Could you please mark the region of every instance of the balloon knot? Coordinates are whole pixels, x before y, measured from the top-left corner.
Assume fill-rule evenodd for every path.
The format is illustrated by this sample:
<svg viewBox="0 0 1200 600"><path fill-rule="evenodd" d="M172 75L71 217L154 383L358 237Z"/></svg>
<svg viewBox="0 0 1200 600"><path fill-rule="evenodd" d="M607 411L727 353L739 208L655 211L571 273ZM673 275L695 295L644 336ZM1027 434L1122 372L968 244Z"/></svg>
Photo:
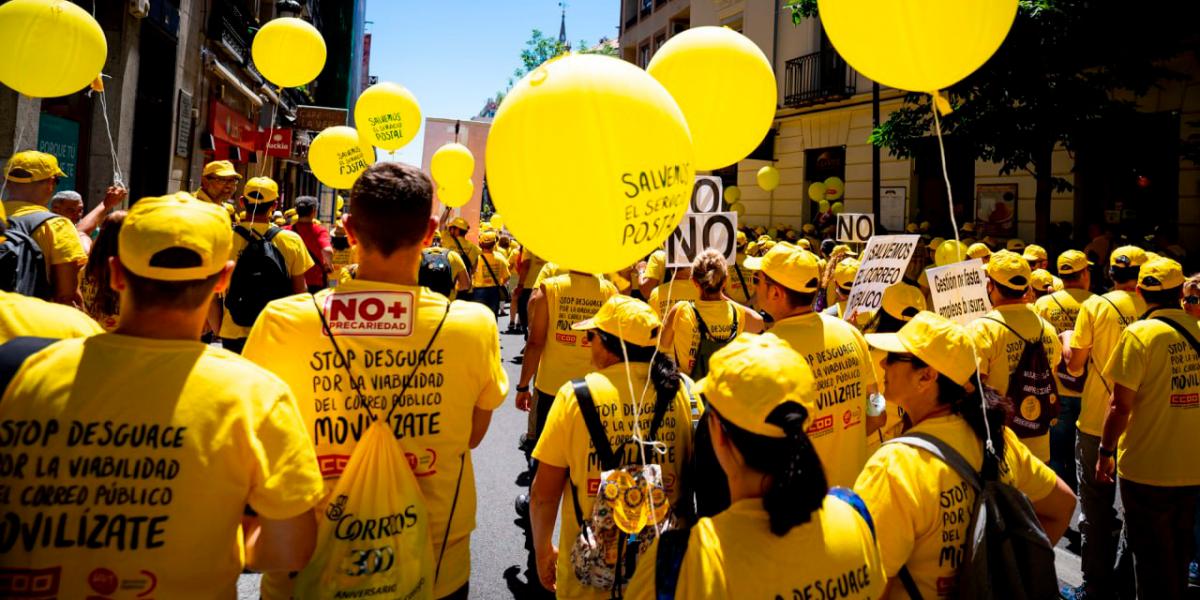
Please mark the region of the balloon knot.
<svg viewBox="0 0 1200 600"><path fill-rule="evenodd" d="M933 100L940 115L945 116L949 114L954 110L948 99L939 91L935 91L933 94Z"/></svg>
<svg viewBox="0 0 1200 600"><path fill-rule="evenodd" d="M104 93L104 84L102 79L99 74L90 84L89 86L92 91L99 93Z"/></svg>

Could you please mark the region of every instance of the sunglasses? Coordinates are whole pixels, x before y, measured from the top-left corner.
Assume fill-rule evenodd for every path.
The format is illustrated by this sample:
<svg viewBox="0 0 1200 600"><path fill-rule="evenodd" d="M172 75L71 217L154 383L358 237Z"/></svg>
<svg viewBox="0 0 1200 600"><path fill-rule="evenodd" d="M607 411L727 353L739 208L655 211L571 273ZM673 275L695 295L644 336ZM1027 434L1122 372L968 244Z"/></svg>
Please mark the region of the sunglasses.
<svg viewBox="0 0 1200 600"><path fill-rule="evenodd" d="M589 343L594 341L596 336L595 331L593 330L587 330L585 334L586 335L586 339Z"/></svg>
<svg viewBox="0 0 1200 600"><path fill-rule="evenodd" d="M909 354L904 354L889 352L885 358L888 365L902 362L909 363L913 363L918 359L914 356Z"/></svg>
<svg viewBox="0 0 1200 600"><path fill-rule="evenodd" d="M1187 304L1192 305L1200 304L1200 296L1185 296L1182 301Z"/></svg>

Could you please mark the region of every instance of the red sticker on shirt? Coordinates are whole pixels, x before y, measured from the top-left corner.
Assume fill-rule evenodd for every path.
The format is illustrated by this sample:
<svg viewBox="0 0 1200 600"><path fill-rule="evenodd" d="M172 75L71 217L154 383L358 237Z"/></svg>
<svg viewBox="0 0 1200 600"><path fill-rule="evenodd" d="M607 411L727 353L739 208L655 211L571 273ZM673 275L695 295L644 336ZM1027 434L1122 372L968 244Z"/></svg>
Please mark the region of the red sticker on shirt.
<svg viewBox="0 0 1200 600"><path fill-rule="evenodd" d="M415 298L413 292L399 291L373 291L369 292L356 292L334 293L326 297L324 313L331 334L338 336L379 336L406 337L412 335L415 309Z"/></svg>
<svg viewBox="0 0 1200 600"><path fill-rule="evenodd" d="M1170 406L1173 408L1200 408L1200 395L1196 394L1175 394L1170 396Z"/></svg>

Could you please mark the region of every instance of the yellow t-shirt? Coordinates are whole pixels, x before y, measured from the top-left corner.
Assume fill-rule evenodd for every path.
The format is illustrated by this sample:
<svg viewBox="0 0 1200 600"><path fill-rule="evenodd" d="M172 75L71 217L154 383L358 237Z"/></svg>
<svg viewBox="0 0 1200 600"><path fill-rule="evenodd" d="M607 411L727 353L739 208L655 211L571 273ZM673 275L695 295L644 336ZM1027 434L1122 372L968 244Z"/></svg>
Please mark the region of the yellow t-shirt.
<svg viewBox="0 0 1200 600"><path fill-rule="evenodd" d="M875 600L881 598L886 583L876 542L865 520L849 504L827 495L822 509L813 513L811 522L793 528L782 537L771 534L768 514L763 508L761 499L740 500L715 517L702 519L692 528L687 550L680 568L675 598L683 600L770 598L835 598L845 600ZM653 600L656 596L655 585L657 542L639 558L639 564L625 596L626 600Z"/></svg>
<svg viewBox="0 0 1200 600"><path fill-rule="evenodd" d="M137 587L122 587L118 597L129 598L153 585L156 598L203 599L234 597L244 558L239 527L246 504L265 518L283 520L306 513L322 495L320 474L311 444L305 439L295 399L284 382L238 356L192 341L147 339L103 333L94 337L62 341L28 358L0 403L0 434L5 453L27 458L23 477L4 477L11 489L8 524L37 534L4 536L14 544L0 543L0 570L62 570L53 576L61 599L117 595L118 580ZM42 497L45 504L30 507L17 499ZM23 423L24 436L12 436L15 423ZM31 430L41 432L32 444Z"/></svg>
<svg viewBox="0 0 1200 600"><path fill-rule="evenodd" d="M985 377L987 385L994 388L1002 397L1006 394L1012 370L1016 368L1024 348L1024 343L1007 328L991 319L998 319L1014 329L1026 340L1033 340L1039 337L1045 348L1052 370L1060 363L1062 352L1062 346L1053 325L1038 316L1028 304L1013 304L998 307L970 323L968 328L975 341L980 374ZM1050 460L1049 431L1042 435L1021 440L1035 456L1045 462ZM1037 415L1024 414L1025 419L1036 419ZM1021 411L1023 405L1015 408ZM1057 374L1053 375L1057 384Z"/></svg>
<svg viewBox="0 0 1200 600"><path fill-rule="evenodd" d="M479 255L480 260L476 261L472 287L477 288L497 287L504 286L507 282L509 275L506 259L493 253L484 253Z"/></svg>
<svg viewBox="0 0 1200 600"><path fill-rule="evenodd" d="M522 260L528 263L528 269L521 283L524 288L531 289L536 289L538 279L542 269L547 262L526 248L522 250Z"/></svg>
<svg viewBox="0 0 1200 600"><path fill-rule="evenodd" d="M1094 295L1088 290L1071 288L1055 292L1039 298L1034 305L1035 312L1052 324L1058 333L1064 332L1073 329L1082 305L1087 299Z"/></svg>
<svg viewBox="0 0 1200 600"><path fill-rule="evenodd" d="M1097 437L1101 436L1105 412L1111 401L1111 382L1103 372L1122 332L1145 312L1146 307L1140 296L1132 292L1116 290L1100 296L1095 296L1085 301L1077 318L1071 342L1072 348L1081 349L1090 348L1087 376L1081 401L1081 408L1077 426L1080 431Z"/></svg>
<svg viewBox="0 0 1200 600"><path fill-rule="evenodd" d="M731 299L746 306L752 306L751 299L754 292L754 285L753 280L754 272L744 268L745 254L739 252L736 257L736 262L728 266L728 273L724 292Z"/></svg>
<svg viewBox="0 0 1200 600"><path fill-rule="evenodd" d="M458 278L460 274L466 272L466 267L461 258L457 252L449 251L441 247L433 247L424 249L424 252L434 254L441 254L446 256L451 268L451 273L454 280L454 285L449 296L449 300L455 300L459 294L458 285Z"/></svg>
<svg viewBox="0 0 1200 600"><path fill-rule="evenodd" d="M292 278L301 276L315 264L302 239L297 233L284 229L272 238L272 243L280 250L289 274ZM250 328L241 326L235 323L228 309L224 309L224 313L218 337L230 339L240 339L248 336ZM231 249L231 257L238 257L247 245L247 241L235 232ZM264 235L273 224L267 223L254 223L244 222L240 225L260 235Z"/></svg>
<svg viewBox="0 0 1200 600"><path fill-rule="evenodd" d="M848 323L827 315L808 313L776 321L770 332L787 342L806 359L812 369L818 394L816 412L810 415L806 431L823 463L829 485L847 487L853 484L867 459L866 411L869 389L876 381L868 347L862 334Z"/></svg>
<svg viewBox="0 0 1200 600"><path fill-rule="evenodd" d="M674 318L671 354L682 373L691 374L695 366L695 358L701 339L701 333L697 325L696 311L709 329L710 338L717 340L730 340L744 331L747 318L742 307L735 302L722 300L716 301L695 300L694 309L691 301L677 302L674 307ZM735 329L734 324L735 314L737 323Z"/></svg>
<svg viewBox="0 0 1200 600"><path fill-rule="evenodd" d="M585 519L590 517L601 474L572 386L569 381L559 389L533 454L536 460L551 466L569 469L570 480L566 484L576 486L580 507ZM649 363L618 363L600 371L587 374L585 378L614 452L620 454L619 446L633 434L633 416L623 416L627 410L631 415L634 402L630 395L630 383L638 395L646 386L649 375ZM689 403L683 384L665 413L657 438L667 447L664 456L647 450L646 458L662 465L663 483L670 503L678 503L683 489L680 480L692 454L692 430ZM557 588L557 598L609 598L610 591L585 588L575 576L570 560L570 550L579 533L571 490L564 487L560 510L560 527ZM648 439L656 398L654 390L652 385L640 401L640 429ZM627 455L635 453L635 444L625 446ZM634 464L636 458L625 464Z"/></svg>
<svg viewBox="0 0 1200 600"><path fill-rule="evenodd" d="M1171 487L1200 485L1200 470L1194 462L1200 454L1200 375L1200 357L1187 340L1169 325L1152 317L1163 317L1185 327L1195 339L1200 338L1200 324L1181 309L1155 310L1151 317L1129 325L1119 340L1104 371L1112 382L1135 391L1128 427L1118 443L1118 473L1121 478L1148 485Z"/></svg>
<svg viewBox="0 0 1200 600"><path fill-rule="evenodd" d="M654 280L662 283L666 270L666 254L665 250L655 250L647 259L647 263L643 275L643 279Z"/></svg>
<svg viewBox="0 0 1200 600"><path fill-rule="evenodd" d="M688 278L676 278L670 282L656 286L650 293L647 303L660 319L664 317L668 309L680 301L694 301L700 299L699 291L696 285Z"/></svg>
<svg viewBox="0 0 1200 600"><path fill-rule="evenodd" d="M31 236L42 250L46 260L47 267L68 263L74 263L81 266L87 262L87 255L81 244L74 224L64 217L58 216L51 218L34 230ZM46 207L31 203L19 201L3 201L5 213L10 218L50 212Z"/></svg>
<svg viewBox="0 0 1200 600"><path fill-rule="evenodd" d="M592 370L590 345L584 332L572 330L572 325L593 317L603 303L617 293L615 287L611 283L586 274L570 272L544 280L541 287L545 296L548 318L547 340L538 365L537 375L534 384L536 389L544 394L553 395L569 380L583 376Z"/></svg>
<svg viewBox="0 0 1200 600"><path fill-rule="evenodd" d="M907 566L923 597L929 599L955 597L956 571L963 556L975 493L953 470L938 458L910 446L896 443L884 445L870 458L853 488L862 496L875 521L884 572L890 578L896 577L903 566ZM1047 497L1057 485L1057 476L1044 462L1037 460L1009 429L1004 429L1005 459L1000 468L1001 480L1017 488L1035 502ZM935 437L955 449L977 470L983 466L982 444L963 417L953 415L928 419L914 427L910 433L924 433ZM909 598L900 585L894 585L891 598Z"/></svg>
<svg viewBox="0 0 1200 600"><path fill-rule="evenodd" d="M363 380L362 388L376 414L399 401L390 423L410 460L427 503L436 557L449 524L448 542L434 593L436 598L451 593L467 582L469 573L469 536L475 526L476 492L469 445L474 409L495 410L508 393L508 379L500 363L498 334L493 314L480 304L449 300L427 289L357 279L315 295L355 378ZM366 410L358 406L345 369L323 329L312 296L298 295L271 302L254 325L244 350L244 356L279 376L297 392L304 428L315 446L327 493L333 489L368 422ZM286 577L264 577L264 588L288 590ZM421 354L448 307L450 312L428 354ZM417 360L422 362L402 398L398 397ZM461 485L451 524L450 517L461 473Z"/></svg>
<svg viewBox="0 0 1200 600"><path fill-rule="evenodd" d="M15 337L28 336L55 338L65 338L84 337L104 332L102 328L90 317L72 307L14 293L0 291L0 343L4 343Z"/></svg>
<svg viewBox="0 0 1200 600"><path fill-rule="evenodd" d="M534 288L542 287L541 286L544 281L550 278L566 273L567 270L559 268L558 264L551 262L543 262L541 267L538 271L538 273L534 279Z"/></svg>
<svg viewBox="0 0 1200 600"><path fill-rule="evenodd" d="M452 236L447 233L443 240L443 246L452 251L457 252L464 261L468 268L472 273L477 265L481 251L477 245L465 237L457 237Z"/></svg>
<svg viewBox="0 0 1200 600"><path fill-rule="evenodd" d="M113 314L107 314L102 312L97 304L98 288L98 283L81 272L79 279L80 290L83 301L83 308L90 317L94 318L104 331L111 332L117 327L119 315L119 305Z"/></svg>

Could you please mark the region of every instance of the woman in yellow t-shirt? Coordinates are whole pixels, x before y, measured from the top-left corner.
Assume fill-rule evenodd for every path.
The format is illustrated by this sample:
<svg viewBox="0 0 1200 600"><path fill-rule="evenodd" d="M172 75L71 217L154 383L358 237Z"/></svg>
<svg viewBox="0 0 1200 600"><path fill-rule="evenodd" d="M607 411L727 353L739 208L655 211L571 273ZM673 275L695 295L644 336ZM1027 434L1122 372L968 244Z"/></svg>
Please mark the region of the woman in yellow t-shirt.
<svg viewBox="0 0 1200 600"><path fill-rule="evenodd" d="M728 266L724 257L715 250L709 248L696 257L691 270L691 280L698 291L699 299L694 301L680 301L669 310L664 320L664 328L659 344L660 350L672 356L679 368L695 381L707 374L707 359L718 349L744 331L758 333L763 330L763 319L757 312L726 298L723 292L728 276Z"/></svg>
<svg viewBox="0 0 1200 600"><path fill-rule="evenodd" d="M539 464L531 490L530 520L538 574L542 585L562 598L610 598L613 590L587 586L575 575L571 549L580 533L580 519L591 519L602 472L585 416L587 396L581 399L576 390L586 390L598 421L612 450L622 465L632 465L648 459L661 465L662 480L669 507L678 508L687 488L684 471L691 461L692 431L688 390L671 360L654 349L661 322L643 301L620 295L609 298L591 319L575 324L572 329L586 333L594 371L559 388L532 456ZM562 520L558 547L551 542L557 518ZM635 437L646 443L640 449Z"/></svg>
<svg viewBox="0 0 1200 600"><path fill-rule="evenodd" d="M109 276L108 259L117 255L118 247L118 235L127 211L115 211L107 216L102 223L99 233L90 251L88 261L80 277L80 287L84 311L108 332L113 331L117 324L119 313L119 296L109 285Z"/></svg>
<svg viewBox="0 0 1200 600"><path fill-rule="evenodd" d="M896 333L867 334L868 344L887 353L884 364L889 402L898 402L914 425L905 435L923 434L935 438L962 456L972 467L997 473L1000 480L1020 490L1032 501L1034 510L1051 543L1056 543L1066 530L1075 506L1075 495L1051 469L1033 455L1004 424L1005 411L998 396L988 393L986 409L981 401L971 340L965 329L932 312L921 312ZM925 451L899 442L882 445L871 457L854 485L880 526L878 540L890 598L909 598L905 591L910 582L927 599L955 597L956 557L961 557L976 493L950 466ZM984 444L989 439L995 450L985 465Z"/></svg>
<svg viewBox="0 0 1200 600"><path fill-rule="evenodd" d="M706 416L700 426L709 429L720 467L729 481L732 504L716 516L701 518L692 529L667 532L641 558L625 598L638 600L666 597L685 599L802 598L880 599L886 583L869 513L858 497L844 488L829 489L820 459L805 431L805 422L814 411L817 393L813 374L802 356L774 335L743 334L712 356L710 373L698 391L706 397Z"/></svg>

